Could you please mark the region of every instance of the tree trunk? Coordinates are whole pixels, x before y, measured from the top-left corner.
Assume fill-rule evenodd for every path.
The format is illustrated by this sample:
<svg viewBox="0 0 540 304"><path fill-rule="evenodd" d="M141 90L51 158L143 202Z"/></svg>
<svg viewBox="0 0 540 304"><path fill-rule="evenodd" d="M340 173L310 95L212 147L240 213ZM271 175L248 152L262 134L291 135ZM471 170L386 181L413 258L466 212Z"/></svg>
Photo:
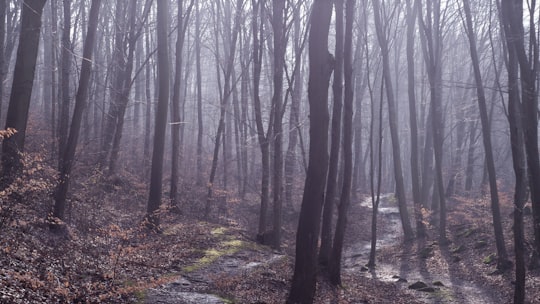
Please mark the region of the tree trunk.
<svg viewBox="0 0 540 304"><path fill-rule="evenodd" d="M433 130L433 147L435 162L435 177L434 181L437 185L433 188L437 190L437 199L439 207L439 238L442 243L446 243L446 205L442 172L444 133L442 106L442 39L440 29L440 2L433 3L429 1L427 3L427 11L426 20L422 24L425 37L424 50L423 49L430 86L430 97L431 103L430 107L431 117L431 127Z"/></svg>
<svg viewBox="0 0 540 304"><path fill-rule="evenodd" d="M381 53L383 61L383 73L387 97L390 131L392 143L392 149L396 187L396 192L404 236L405 240L409 240L414 237L414 233L410 221L406 203L406 196L402 170L401 159L400 144L398 130L398 125L396 103L394 97L394 91L392 86L392 82L390 70L390 66L388 45L388 41L383 29L383 26L380 14L380 2L377 0L373 0L375 22L378 40L381 48Z"/></svg>
<svg viewBox="0 0 540 304"><path fill-rule="evenodd" d="M147 208L147 226L154 230L159 230L159 216L158 211L160 207L162 194L163 161L167 119L167 111L169 99L169 54L167 37L168 29L169 0L157 1L157 48L158 88L158 101L155 119L155 129L152 158L150 187Z"/></svg>
<svg viewBox="0 0 540 304"><path fill-rule="evenodd" d="M510 127L510 136L512 153L513 167L515 175L514 210L513 214L514 218L513 230L514 234L515 268L514 303L519 304L525 303L526 278L525 253L525 243L523 217L523 208L527 200L527 178L526 157L524 149L524 144L522 120L522 105L520 101L519 91L518 68L518 64L516 56L516 52L509 37L508 10L501 12L502 25L506 35L505 35L508 54L508 61L507 65L508 73L508 119Z"/></svg>
<svg viewBox="0 0 540 304"><path fill-rule="evenodd" d="M15 129L16 133L9 137L3 139L2 150L3 182L1 186L4 187L10 184L21 171L23 166L21 153L24 152L24 147L29 108L33 85L40 37L41 21L41 17L46 0L36 0L31 2L21 3L22 8L19 41L9 104L7 114L5 129Z"/></svg>
<svg viewBox="0 0 540 304"><path fill-rule="evenodd" d="M416 223L416 235L419 237L425 237L425 226L423 222L420 181L420 174L418 156L419 156L418 133L416 106L415 77L414 39L415 35L415 27L419 2L416 0L411 8L410 0L407 0L407 43L406 47L407 57L407 72L409 110L411 145L411 178L414 207L414 211Z"/></svg>
<svg viewBox="0 0 540 304"><path fill-rule="evenodd" d="M171 102L171 121L171 135L172 151L170 191L170 207L177 207L178 194L178 190L180 150L180 135L182 120L180 111L181 101L181 92L183 56L183 51L186 29L193 2L192 0L185 17L184 16L183 0L178 1L177 33L175 62L175 72L173 88L173 94Z"/></svg>
<svg viewBox="0 0 540 304"><path fill-rule="evenodd" d="M531 197L534 226L534 237L533 255L531 261L531 266L536 268L540 266L540 186L540 160L538 144L538 108L536 81L536 77L538 69L538 58L539 54L534 21L535 20L531 19L529 36L531 48L530 49L531 53L528 55L525 49L523 18L523 0L503 0L501 8L506 17L505 21L507 30L506 35L511 41L520 67L523 121L523 126L525 147L529 180L529 188ZM529 8L534 11L534 7Z"/></svg>
<svg viewBox="0 0 540 304"><path fill-rule="evenodd" d="M92 0L90 12L89 16L88 29L83 48L83 57L80 74L79 84L76 95L74 110L68 137L65 148L62 152L59 181L55 193L55 203L53 216L64 221L65 206L66 198L69 185L71 171L74 161L76 149L80 132L83 113L87 104L92 64L92 55L98 22L99 10L101 4L101 0Z"/></svg>
<svg viewBox="0 0 540 304"><path fill-rule="evenodd" d="M293 16L294 36L294 49L295 61L293 86L291 100L289 124L289 132L288 145L285 162L285 201L288 206L292 208L293 201L294 179L296 168L296 153L298 142L298 137L297 128L299 128L298 112L300 111L300 104L302 96L302 59L301 55L302 51L300 27L300 5L294 8Z"/></svg>
<svg viewBox="0 0 540 304"><path fill-rule="evenodd" d="M498 257L497 262L497 269L504 270L510 267L506 250L500 212L496 173L491 141L491 138L486 101L476 44L475 34L472 21L470 5L468 0L463 0L463 4L466 20L466 27L470 48L471 57L475 78L480 116L482 125L482 132L488 172L491 198L491 205L493 220L494 231Z"/></svg>
<svg viewBox="0 0 540 304"><path fill-rule="evenodd" d="M328 161L328 126L329 122L328 105L328 85L333 68L334 60L328 51L328 37L332 8L332 1L320 0L315 0L312 7L311 18L311 25L309 37L309 63L310 67L308 89L308 96L310 107L310 130L309 161L299 219L296 244L295 266L291 289L287 299L287 304L298 303L312 303L315 295L317 264L317 246L319 235L321 213L324 200L324 188L326 180Z"/></svg>
<svg viewBox="0 0 540 304"><path fill-rule="evenodd" d="M202 104L202 83L201 60L201 46L200 39L196 38L195 41L196 63L197 95L197 162L197 184L202 186L203 180L202 172L203 170L202 160L203 158L202 154L203 152L203 134L204 130L203 127ZM195 33L196 37L201 37L200 10L200 1L196 0L196 14Z"/></svg>
<svg viewBox="0 0 540 304"><path fill-rule="evenodd" d="M218 163L219 151L225 127L225 118L226 110L231 93L231 80L232 70L234 67L234 63L236 48L236 44L240 27L240 15L242 8L243 0L237 0L234 21L234 26L228 52L227 64L225 70L224 86L222 96L220 103L220 115L214 148L212 164L208 185L208 190L205 208L205 218L210 217L210 212L211 202L213 198L214 181Z"/></svg>
<svg viewBox="0 0 540 304"><path fill-rule="evenodd" d="M71 0L63 0L63 22L62 37L61 60L61 97L62 95L60 113L58 119L58 134L59 142L58 151L59 161L58 159L59 169L63 162L62 158L65 150L67 140L68 132L71 96L70 95L70 80L71 58L71 44L70 40L71 28Z"/></svg>
<svg viewBox="0 0 540 304"><path fill-rule="evenodd" d="M259 215L258 236L261 240L266 230L267 213L268 208L269 196L270 166L269 159L270 159L268 137L265 133L262 118L260 95L259 93L261 72L262 68L263 44L262 36L264 32L264 22L259 21L259 14L263 6L258 0L252 0L253 12L252 28L253 34L253 89L254 113L257 131L258 139L261 151L261 167L262 172L261 183L261 202Z"/></svg>
<svg viewBox="0 0 540 304"><path fill-rule="evenodd" d="M344 158L342 190L338 207L338 215L335 233L329 266L329 272L330 282L336 286L341 284L341 261L347 221L347 214L349 209L352 180L353 158L353 107L354 87L352 53L353 23L355 8L355 0L347 0L346 7L346 12L345 43L343 52L344 62L344 78L345 82L344 93L344 105L343 138L343 156ZM344 10L342 4L336 5L336 9ZM339 16L339 13L335 15Z"/></svg>
<svg viewBox="0 0 540 304"><path fill-rule="evenodd" d="M274 111L273 129L275 134L273 145L274 150L273 175L273 242L272 247L277 250L280 250L281 237L282 215L283 171L282 131L283 103L283 79L285 60L286 41L285 8L285 0L273 0L273 18L272 16L274 59L273 88L274 90L272 100Z"/></svg>
<svg viewBox="0 0 540 304"><path fill-rule="evenodd" d="M335 64L333 80L333 108L331 126L331 140L329 164L324 205L323 212L321 234L321 242L319 256L319 263L324 266L328 265L332 249L332 241L333 225L332 225L334 214L338 186L337 181L341 139L341 122L343 103L343 52L344 35L343 32L343 0L336 0L334 3L336 15L335 26Z"/></svg>

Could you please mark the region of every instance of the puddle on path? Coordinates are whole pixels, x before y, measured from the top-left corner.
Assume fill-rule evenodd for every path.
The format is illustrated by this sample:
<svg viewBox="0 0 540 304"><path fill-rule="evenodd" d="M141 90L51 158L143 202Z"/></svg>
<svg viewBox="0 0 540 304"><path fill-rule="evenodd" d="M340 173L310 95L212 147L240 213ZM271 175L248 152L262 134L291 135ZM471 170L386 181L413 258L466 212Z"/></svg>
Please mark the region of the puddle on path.
<svg viewBox="0 0 540 304"><path fill-rule="evenodd" d="M378 262L375 269L365 272L366 276L382 281L398 284L408 291L408 286L414 282L421 281L435 288L435 292L410 291L416 297L426 303L433 304L445 303L452 304L488 304L505 303L504 299L495 298L489 291L482 288L477 283L467 281L451 276L448 269L438 269L438 273L431 273L420 265L422 259L413 254L408 258L397 258L397 264L384 263ZM378 232L377 249L389 246L393 246L401 242L401 237L402 232L399 211L392 195L386 194L381 197L378 218L384 217L388 225L383 231ZM370 246L370 241L363 241L355 244L345 249L343 266L347 272L361 272L361 268L366 264L369 256ZM361 206L372 208L371 197L361 202ZM440 282L444 286L433 286L433 282ZM399 278L405 279L405 282L398 282Z"/></svg>

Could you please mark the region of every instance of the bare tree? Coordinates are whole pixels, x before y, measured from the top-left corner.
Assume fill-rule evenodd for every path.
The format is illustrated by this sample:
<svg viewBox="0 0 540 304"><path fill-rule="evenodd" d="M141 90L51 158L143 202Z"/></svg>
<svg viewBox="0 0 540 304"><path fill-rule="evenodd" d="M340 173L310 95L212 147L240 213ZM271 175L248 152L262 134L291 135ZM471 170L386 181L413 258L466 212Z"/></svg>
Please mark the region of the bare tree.
<svg viewBox="0 0 540 304"><path fill-rule="evenodd" d="M285 11L285 0L273 0L273 17L272 15L274 57L273 88L274 90L272 99L272 103L274 110L274 116L273 127L274 135L273 146L274 150L273 157L273 217L273 240L272 245L274 249L280 250L281 234L282 212L283 174L282 127L283 109L283 80L285 60L286 40Z"/></svg>
<svg viewBox="0 0 540 304"><path fill-rule="evenodd" d="M346 7L346 16L344 54L344 76L345 84L344 88L343 135L343 152L344 156L343 183L338 209L338 216L329 267L329 274L331 283L337 285L341 285L341 263L346 224L347 224L347 214L349 209L352 183L353 155L353 108L354 86L352 57L353 23L355 12L355 0L347 0ZM339 4L335 7L339 10Z"/></svg>
<svg viewBox="0 0 540 304"><path fill-rule="evenodd" d="M340 152L341 136L341 122L343 103L343 56L344 58L343 49L344 38L343 27L343 0L336 0L334 3L336 15L335 24L336 37L335 40L335 63L333 81L333 103L331 127L331 139L329 164L323 213L321 233L321 243L319 255L319 263L322 265L327 265L329 261L332 248L332 222L334 214L336 197L339 192L337 189L338 164Z"/></svg>
<svg viewBox="0 0 540 304"><path fill-rule="evenodd" d="M160 207L162 194L163 161L167 119L167 111L169 99L169 58L168 35L168 26L169 0L157 1L157 44L158 80L158 101L155 119L155 128L152 159L151 176L147 209L147 223L151 229L159 229L159 216L158 211Z"/></svg>
<svg viewBox="0 0 540 304"><path fill-rule="evenodd" d="M401 161L401 154L397 122L397 112L392 83L390 68L388 41L387 33L382 22L381 13L381 6L379 0L373 0L373 4L377 36L381 50L381 54L383 63L383 72L387 98L390 130L392 144L392 148L397 199L405 239L410 239L414 237L414 233L411 225L406 203L406 196Z"/></svg>
<svg viewBox="0 0 540 304"><path fill-rule="evenodd" d="M3 140L2 151L2 156L3 176L2 187L8 185L19 174L22 169L22 154L24 147L29 107L33 86L41 26L41 18L46 0L36 0L29 2L21 3L22 8L19 41L10 98L5 127L7 129L11 128L15 129L17 133Z"/></svg>
<svg viewBox="0 0 540 304"><path fill-rule="evenodd" d="M89 16L88 29L84 44L83 57L80 74L79 83L76 95L74 110L69 131L69 135L61 157L59 182L55 192L55 203L53 216L61 220L64 220L65 205L67 193L69 186L70 176L74 161L75 153L81 127L83 113L87 104L92 64L92 56L98 21L99 11L102 0L92 0L90 12Z"/></svg>
<svg viewBox="0 0 540 304"><path fill-rule="evenodd" d="M296 245L295 266L291 289L287 299L287 303L312 303L315 294L317 265L317 245L319 237L320 221L323 203L328 161L328 127L329 123L328 104L328 87L335 60L328 51L328 38L332 8L332 1L320 0L314 0L312 7L310 32L309 37L309 63L310 67L308 89L308 96L310 107L310 130L309 161L300 214L296 239Z"/></svg>
<svg viewBox="0 0 540 304"><path fill-rule="evenodd" d="M506 250L500 212L496 173L491 141L491 137L487 111L486 100L476 44L475 34L472 21L470 5L468 0L463 0L463 5L466 21L466 29L470 47L470 51L474 73L476 85L480 115L482 126L482 130L484 149L489 175L489 180L491 199L491 206L493 218L493 222L497 251L498 256L497 269L504 270L511 267Z"/></svg>

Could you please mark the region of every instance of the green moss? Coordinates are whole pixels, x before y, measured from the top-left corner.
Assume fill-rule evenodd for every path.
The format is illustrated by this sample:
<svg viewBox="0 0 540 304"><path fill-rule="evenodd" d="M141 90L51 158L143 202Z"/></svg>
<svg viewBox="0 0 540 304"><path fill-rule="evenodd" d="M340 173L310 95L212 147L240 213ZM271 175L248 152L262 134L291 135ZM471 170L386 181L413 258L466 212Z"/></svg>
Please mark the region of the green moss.
<svg viewBox="0 0 540 304"><path fill-rule="evenodd" d="M484 264L489 264L493 263L496 257L497 256L493 253L489 255L484 258L483 261Z"/></svg>
<svg viewBox="0 0 540 304"><path fill-rule="evenodd" d="M231 255L235 253L248 246L246 242L239 240L229 240L220 242L218 248L213 248L209 249L204 252L204 256L197 261L193 264L185 267L183 269L184 272L192 272L198 270L207 266L211 264L221 257L227 255Z"/></svg>
<svg viewBox="0 0 540 304"><path fill-rule="evenodd" d="M213 229L211 232L211 234L215 236L224 235L227 231L228 229L224 227L220 227Z"/></svg>

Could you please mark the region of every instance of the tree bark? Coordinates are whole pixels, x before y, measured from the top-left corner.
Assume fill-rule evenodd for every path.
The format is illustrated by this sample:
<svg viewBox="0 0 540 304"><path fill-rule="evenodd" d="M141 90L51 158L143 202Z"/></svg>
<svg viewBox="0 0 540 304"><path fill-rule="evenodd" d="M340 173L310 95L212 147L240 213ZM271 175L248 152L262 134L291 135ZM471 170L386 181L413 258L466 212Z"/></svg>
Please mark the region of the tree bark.
<svg viewBox="0 0 540 304"><path fill-rule="evenodd" d="M530 265L535 268L540 267L540 186L540 158L538 144L538 106L536 82L536 77L538 69L538 57L539 55L534 20L531 15L529 38L531 47L528 55L525 49L523 18L523 0L505 0L501 2L501 9L506 17L505 19L507 32L505 33L507 37L511 41L520 67L522 111L525 151L526 151L529 182L529 188L531 197L534 227L534 240L533 253ZM534 7L529 9L534 12Z"/></svg>
<svg viewBox="0 0 540 304"><path fill-rule="evenodd" d="M36 0L31 2L21 3L22 8L19 41L14 71L10 99L7 114L5 129L13 128L18 132L13 135L3 139L2 150L2 157L3 175L2 188L11 183L22 170L22 152L24 152L24 147L29 108L32 91L36 65L41 25L41 17L46 0Z"/></svg>
<svg viewBox="0 0 540 304"><path fill-rule="evenodd" d="M232 70L234 67L234 63L236 48L236 44L240 26L240 15L242 8L243 0L237 0L236 5L236 10L234 20L234 28L233 28L231 41L229 46L227 62L225 69L225 75L223 92L221 95L222 97L220 101L220 115L214 148L212 164L208 185L208 189L205 210L205 218L209 218L211 203L213 198L214 182L218 163L219 151L221 144L221 140L225 131L225 116L228 103L231 93L231 80Z"/></svg>
<svg viewBox="0 0 540 304"><path fill-rule="evenodd" d="M261 39L264 31L264 23L259 20L259 14L262 10L263 4L258 0L252 0L253 12L252 28L253 36L253 91L254 113L258 139L261 151L261 167L262 172L261 183L261 202L259 215L258 236L261 240L266 230L266 223L267 219L269 196L270 168L270 158L268 136L265 132L262 120L261 103L259 89L260 91L260 80L262 67L263 49L263 40Z"/></svg>
<svg viewBox="0 0 540 304"><path fill-rule="evenodd" d="M502 26L505 34L508 56L507 70L508 72L508 118L510 129L510 135L513 165L515 177L514 200L514 209L513 213L514 221L513 229L514 237L515 267L514 302L516 304L525 303L526 284L525 243L523 217L523 208L527 200L527 173L522 121L522 106L519 94L518 62L516 56L516 52L512 44L509 28L508 18L511 18L507 9L501 12Z"/></svg>
<svg viewBox="0 0 540 304"><path fill-rule="evenodd" d="M335 63L333 81L333 103L331 127L331 137L330 154L326 190L323 212L321 234L321 242L319 254L319 263L324 266L328 265L332 249L333 220L337 193L339 194L337 181L341 139L341 122L343 103L343 70L344 62L343 45L344 41L343 26L343 0L335 0L334 3L336 19L335 20Z"/></svg>
<svg viewBox="0 0 540 304"><path fill-rule="evenodd" d="M71 99L70 84L71 55L72 51L70 38L71 30L71 0L63 0L63 18L61 58L61 97L62 95L58 125L59 150L58 154L59 158L58 160L59 170L64 160L62 159L66 146L67 138L68 134L70 106Z"/></svg>
<svg viewBox="0 0 540 304"><path fill-rule="evenodd" d="M384 32L380 12L380 4L379 0L373 0L374 11L376 31L380 47L383 63L383 73L387 97L390 131L392 143L392 149L394 168L394 173L396 185L396 193L402 226L405 240L413 239L414 235L410 221L409 215L406 202L406 196L401 161L400 140L399 142L398 125L396 103L394 97L394 93L390 71L390 66L388 44L387 38Z"/></svg>
<svg viewBox="0 0 540 304"><path fill-rule="evenodd" d="M88 29L83 48L83 57L80 74L79 83L75 99L75 105L68 137L65 148L62 152L62 162L60 165L60 174L59 181L55 193L55 202L53 216L61 220L64 220L66 198L69 185L71 170L73 166L75 155L77 145L81 127L82 117L87 104L92 64L92 55L98 22L99 10L101 4L101 0L92 0L90 12L89 16Z"/></svg>
<svg viewBox="0 0 540 304"><path fill-rule="evenodd" d="M504 237L500 212L496 173L491 141L491 138L486 101L476 44L475 34L472 21L470 5L468 0L463 0L463 5L466 21L467 36L469 41L471 58L473 66L477 92L479 110L482 126L482 131L485 154L489 176L489 180L491 199L491 206L493 218L493 223L498 257L497 264L497 268L501 270L507 269L510 265L504 241Z"/></svg>
<svg viewBox="0 0 540 304"><path fill-rule="evenodd" d="M273 242L272 247L277 250L280 250L281 237L282 215L283 172L282 130L283 104L283 79L285 59L286 42L285 7L285 0L273 0L273 17L272 15L274 57L273 92L272 102L274 109L274 119L273 123L274 137L273 146L274 150L273 157L273 234Z"/></svg>
<svg viewBox="0 0 540 304"><path fill-rule="evenodd" d="M423 222L421 196L419 161L418 160L419 153L418 134L418 127L416 105L415 78L415 68L414 47L415 27L419 0L414 0L412 7L410 1L411 0L407 0L407 43L406 47L407 57L407 74L409 110L409 114L411 143L411 178L414 207L414 211L416 222L416 235L419 237L425 237L425 226Z"/></svg>
<svg viewBox="0 0 540 304"><path fill-rule="evenodd" d="M324 188L326 180L328 161L328 127L329 123L328 104L328 85L333 68L334 60L328 51L328 37L332 8L332 1L320 0L315 0L312 7L310 32L309 37L309 63L310 67L308 89L308 96L310 107L310 130L309 161L299 219L296 241L296 249L294 273L290 292L287 299L287 304L298 303L312 303L315 295L317 264L317 245L319 234L321 213L324 200Z"/></svg>
<svg viewBox="0 0 540 304"><path fill-rule="evenodd" d="M353 109L354 87L352 53L353 24L355 8L355 0L347 0L346 7L346 12L345 41L343 53L344 61L344 75L345 85L344 89L343 134L343 156L344 158L342 190L338 207L338 215L329 266L329 272L330 282L336 286L341 284L341 261L347 221L347 214L349 209L352 181L353 157ZM339 10L339 4L335 7ZM343 8L341 3L341 10Z"/></svg>
<svg viewBox="0 0 540 304"><path fill-rule="evenodd" d="M152 158L151 176L147 209L147 223L148 227L154 230L159 229L159 216L158 211L160 207L162 194L163 161L167 119L167 111L169 99L169 51L167 33L168 35L168 24L169 2L168 0L157 1L157 47L158 89L158 101L155 119L155 129Z"/></svg>

